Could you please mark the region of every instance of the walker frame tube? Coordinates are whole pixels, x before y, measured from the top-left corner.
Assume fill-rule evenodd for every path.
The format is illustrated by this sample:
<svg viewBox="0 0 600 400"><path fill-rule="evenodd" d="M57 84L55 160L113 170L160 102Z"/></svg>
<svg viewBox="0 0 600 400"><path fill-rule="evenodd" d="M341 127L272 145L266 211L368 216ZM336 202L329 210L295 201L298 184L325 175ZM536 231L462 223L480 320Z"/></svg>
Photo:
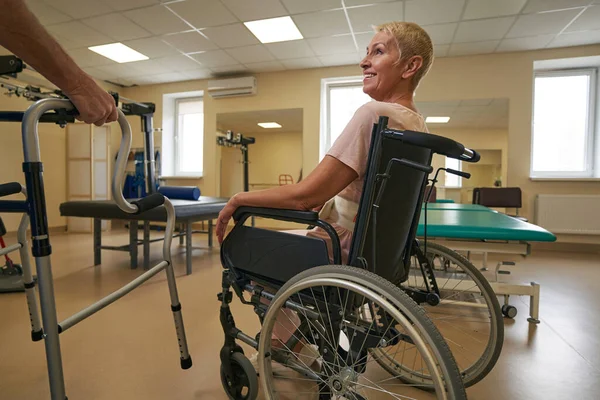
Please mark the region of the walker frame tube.
<svg viewBox="0 0 600 400"><path fill-rule="evenodd" d="M175 222L175 213L173 205L166 197L163 202L167 212L167 223L163 248L163 261L126 285L58 324L52 276L50 256L52 252L49 239L43 180L43 169L40 157L38 123L46 111L55 110L74 110L73 106L67 99L49 99L38 100L24 114L22 126L22 134L24 157L23 170L25 174L28 212L22 218L18 233L26 287L28 304L30 309L33 340L45 339L45 344L51 400L67 400L63 373L59 334L112 303L130 292L164 269L166 273L179 348L181 368L186 369L193 365L188 349L170 252L171 243ZM118 110L118 121L123 135L117 159L113 182L113 199L124 212L139 213L138 205L127 202L122 193L126 161L131 145L131 129L122 111ZM29 220L31 221L32 241L32 252L35 259L39 286L43 333L40 328L32 274L27 249L26 231Z"/></svg>

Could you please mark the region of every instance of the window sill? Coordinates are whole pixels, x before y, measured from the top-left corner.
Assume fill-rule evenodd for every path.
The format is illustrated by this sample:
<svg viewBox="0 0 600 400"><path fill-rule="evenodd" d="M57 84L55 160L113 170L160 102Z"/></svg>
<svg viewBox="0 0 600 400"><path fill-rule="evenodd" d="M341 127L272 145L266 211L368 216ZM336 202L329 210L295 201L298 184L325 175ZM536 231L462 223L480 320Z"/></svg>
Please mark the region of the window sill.
<svg viewBox="0 0 600 400"><path fill-rule="evenodd" d="M157 179L160 180L188 180L199 179L203 179L203 176L201 175L197 176L161 176Z"/></svg>
<svg viewBox="0 0 600 400"><path fill-rule="evenodd" d="M529 179L532 181L552 181L573 182L598 182L600 181L600 177L584 178L578 178L556 177L552 178L548 177L549 178L543 177L530 177Z"/></svg>

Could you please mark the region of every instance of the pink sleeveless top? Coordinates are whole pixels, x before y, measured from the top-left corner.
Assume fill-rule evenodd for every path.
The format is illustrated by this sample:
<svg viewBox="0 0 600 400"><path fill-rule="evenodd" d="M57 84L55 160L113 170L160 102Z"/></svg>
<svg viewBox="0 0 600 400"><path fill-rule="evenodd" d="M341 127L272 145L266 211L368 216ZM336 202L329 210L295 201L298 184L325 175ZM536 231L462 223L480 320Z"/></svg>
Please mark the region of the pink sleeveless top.
<svg viewBox="0 0 600 400"><path fill-rule="evenodd" d="M413 130L421 132L428 132L424 119L421 115L399 104L372 101L360 107L327 153L327 155L334 157L357 172L358 177L337 195L343 198L356 203L360 201L366 171L373 124L377 123L381 115L389 118L388 127L401 130ZM333 225L340 239L342 254L342 262L347 263L353 232L336 224L337 216L333 214L324 219ZM332 261L331 241L328 234L318 227L308 231L307 236L322 238L327 242L330 260Z"/></svg>

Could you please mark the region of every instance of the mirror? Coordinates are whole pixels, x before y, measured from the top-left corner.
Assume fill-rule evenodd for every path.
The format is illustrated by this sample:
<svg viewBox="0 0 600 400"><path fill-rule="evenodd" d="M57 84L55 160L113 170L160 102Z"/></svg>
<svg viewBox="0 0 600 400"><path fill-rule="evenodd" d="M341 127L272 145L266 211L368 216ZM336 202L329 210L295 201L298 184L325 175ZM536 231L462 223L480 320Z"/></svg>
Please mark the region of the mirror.
<svg viewBox="0 0 600 400"><path fill-rule="evenodd" d="M247 184L249 191L258 190L281 185L295 183L301 179L303 154L302 149L303 121L303 109L279 109L217 114L217 135L226 137L229 130L233 139L229 142L236 142L236 137L249 138L254 138L254 143L247 145L248 169L248 179ZM220 180L220 197L229 197L244 190L244 152L241 145L233 145L225 142L221 147ZM276 122L281 128L263 128L257 124L267 122Z"/></svg>
<svg viewBox="0 0 600 400"><path fill-rule="evenodd" d="M449 121L445 123L427 123L430 132L455 140L481 153L481 159L477 164L463 163L437 155L434 156L433 163L434 171L441 167L458 169L471 174L471 179L462 179L454 175L447 174L442 170L438 176L437 191L437 197L443 199L449 199L459 203L472 203L473 187L484 187L505 186L504 178L507 174L508 124L508 115L509 99L484 99L461 100L432 102L416 102L418 110L426 117L450 117Z"/></svg>

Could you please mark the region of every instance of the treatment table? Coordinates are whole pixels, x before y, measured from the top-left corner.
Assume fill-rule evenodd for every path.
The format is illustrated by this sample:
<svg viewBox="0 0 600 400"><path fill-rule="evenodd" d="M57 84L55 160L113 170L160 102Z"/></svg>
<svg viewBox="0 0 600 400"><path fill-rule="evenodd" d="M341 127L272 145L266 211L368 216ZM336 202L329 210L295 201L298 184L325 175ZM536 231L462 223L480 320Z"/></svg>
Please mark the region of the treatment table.
<svg viewBox="0 0 600 400"><path fill-rule="evenodd" d="M456 251L476 252L484 254L483 269L487 269L487 253L514 254L525 256L530 255L530 242L553 242L557 240L554 234L538 226L512 217L481 205L471 204L437 203L428 203L427 208L427 224L426 235L428 241L434 241ZM534 282L529 285L506 284L497 282L489 282L497 295L504 295L507 303L509 295L523 295L530 296L530 322L539 323L539 297L540 285ZM417 234L420 238L425 237L425 213L422 209Z"/></svg>
<svg viewBox="0 0 600 400"><path fill-rule="evenodd" d="M143 243L144 259L144 268L148 268L149 262L149 247L150 243L161 239L150 240L150 222L166 222L166 209L162 206L137 215L125 213L112 201L71 201L60 204L60 210L61 216L70 217L76 217L93 218L94 242L94 265L99 265L101 261L101 250L108 250L129 251L131 268L137 268L137 246ZM192 223L200 221L208 221L208 244L211 248L213 244L213 229L212 220L217 218L219 213L227 203L227 198L208 197L202 196L197 200L171 200L175 210L177 225L183 225L186 234L178 233L181 245L184 235L186 248L186 273L191 275L192 269L191 257L192 245ZM129 244L121 246L102 246L101 220L129 220ZM138 240L138 221L144 221L144 240Z"/></svg>

